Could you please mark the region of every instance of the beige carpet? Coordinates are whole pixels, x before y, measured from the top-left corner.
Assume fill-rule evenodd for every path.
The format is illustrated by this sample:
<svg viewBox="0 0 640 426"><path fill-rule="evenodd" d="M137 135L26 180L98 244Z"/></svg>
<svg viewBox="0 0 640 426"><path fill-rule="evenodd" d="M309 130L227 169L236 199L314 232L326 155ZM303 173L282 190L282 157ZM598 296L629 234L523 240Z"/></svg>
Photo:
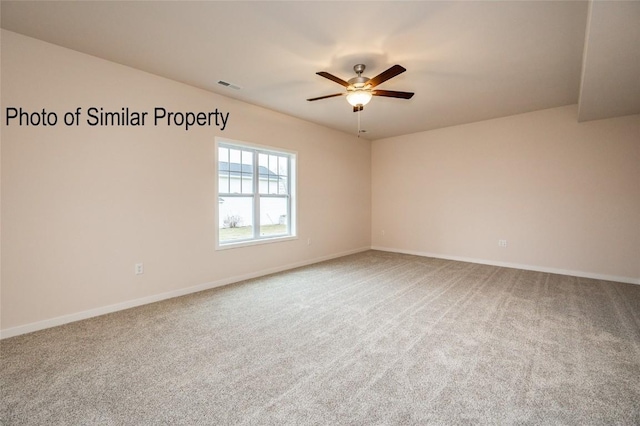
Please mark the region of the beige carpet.
<svg viewBox="0 0 640 426"><path fill-rule="evenodd" d="M640 424L640 286L404 255L370 251L295 270L1 341L1 424L6 425L124 425L325 424L329 425L494 424Z"/></svg>

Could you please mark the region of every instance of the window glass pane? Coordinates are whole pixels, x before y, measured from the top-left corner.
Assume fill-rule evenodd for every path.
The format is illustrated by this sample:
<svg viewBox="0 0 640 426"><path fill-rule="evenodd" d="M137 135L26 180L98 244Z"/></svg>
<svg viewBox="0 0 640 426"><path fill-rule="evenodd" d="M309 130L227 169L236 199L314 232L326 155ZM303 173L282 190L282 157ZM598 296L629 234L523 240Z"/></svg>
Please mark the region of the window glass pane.
<svg viewBox="0 0 640 426"><path fill-rule="evenodd" d="M288 194L288 157L279 156L278 161L278 173L279 177L278 186L278 194Z"/></svg>
<svg viewBox="0 0 640 426"><path fill-rule="evenodd" d="M259 182L259 194L268 194L268 178L269 174L268 165L268 155L259 152L258 157L258 162L259 168L258 166Z"/></svg>
<svg viewBox="0 0 640 426"><path fill-rule="evenodd" d="M288 157L284 157L280 156L278 162L278 174L281 176L288 176Z"/></svg>
<svg viewBox="0 0 640 426"><path fill-rule="evenodd" d="M279 181L277 173L278 157L275 155L269 155L269 194L278 194L278 181Z"/></svg>
<svg viewBox="0 0 640 426"><path fill-rule="evenodd" d="M229 193L233 193L236 194L241 193L241 151L236 149L229 149Z"/></svg>
<svg viewBox="0 0 640 426"><path fill-rule="evenodd" d="M241 152L239 149L235 149L231 148L230 150L229 148L229 160L231 163L240 164L241 162Z"/></svg>
<svg viewBox="0 0 640 426"><path fill-rule="evenodd" d="M221 147L219 148L218 157L219 161L228 163L229 159L229 152L228 148Z"/></svg>
<svg viewBox="0 0 640 426"><path fill-rule="evenodd" d="M286 235L289 233L288 226L288 198L284 197L262 197L260 200L260 235L265 236Z"/></svg>
<svg viewBox="0 0 640 426"><path fill-rule="evenodd" d="M249 239L253 238L253 197L229 197L219 196L219 240L221 243L238 240Z"/></svg>
<svg viewBox="0 0 640 426"><path fill-rule="evenodd" d="M253 152L247 151L242 151L241 160L241 193L246 194L253 194Z"/></svg>
<svg viewBox="0 0 640 426"><path fill-rule="evenodd" d="M219 193L229 193L229 150L226 148L220 147L218 153L218 189Z"/></svg>

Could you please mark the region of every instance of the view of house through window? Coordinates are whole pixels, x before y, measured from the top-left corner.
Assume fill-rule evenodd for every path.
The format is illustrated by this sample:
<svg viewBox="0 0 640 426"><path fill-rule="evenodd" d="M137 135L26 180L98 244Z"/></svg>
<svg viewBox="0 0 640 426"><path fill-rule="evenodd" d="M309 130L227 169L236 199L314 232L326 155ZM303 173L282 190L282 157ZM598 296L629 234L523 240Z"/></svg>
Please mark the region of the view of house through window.
<svg viewBox="0 0 640 426"><path fill-rule="evenodd" d="M218 209L219 245L293 236L294 210L292 203L293 196L292 187L295 187L295 154L233 143L218 143Z"/></svg>

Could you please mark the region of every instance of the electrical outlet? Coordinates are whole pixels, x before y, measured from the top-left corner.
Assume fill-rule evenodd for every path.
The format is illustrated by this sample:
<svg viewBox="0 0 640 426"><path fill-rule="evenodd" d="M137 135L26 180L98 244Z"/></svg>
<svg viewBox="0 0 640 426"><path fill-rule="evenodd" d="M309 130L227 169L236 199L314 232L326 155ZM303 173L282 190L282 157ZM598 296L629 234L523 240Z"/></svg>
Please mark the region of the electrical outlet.
<svg viewBox="0 0 640 426"><path fill-rule="evenodd" d="M307 245L310 246L312 242L311 243L311 238L308 238Z"/></svg>
<svg viewBox="0 0 640 426"><path fill-rule="evenodd" d="M383 238L385 235L385 230L383 230L381 231Z"/></svg>
<svg viewBox="0 0 640 426"><path fill-rule="evenodd" d="M135 274L136 275L140 275L144 273L144 268L143 263L137 263L134 268Z"/></svg>
<svg viewBox="0 0 640 426"><path fill-rule="evenodd" d="M501 240L498 240L498 246L502 248L506 248L507 246L507 240L503 239L499 239Z"/></svg>

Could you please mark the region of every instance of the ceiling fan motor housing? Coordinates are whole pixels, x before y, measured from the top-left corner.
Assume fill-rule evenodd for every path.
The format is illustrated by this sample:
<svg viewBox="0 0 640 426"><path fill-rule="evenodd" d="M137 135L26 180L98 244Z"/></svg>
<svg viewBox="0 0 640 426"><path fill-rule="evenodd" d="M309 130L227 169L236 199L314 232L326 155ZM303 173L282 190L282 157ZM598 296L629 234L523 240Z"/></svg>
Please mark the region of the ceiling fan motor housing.
<svg viewBox="0 0 640 426"><path fill-rule="evenodd" d="M353 68L357 75L358 76L352 78L347 82L353 87L349 87L348 90L355 90L364 88L366 84L370 79L362 76L362 74L366 68L364 64L356 64Z"/></svg>

